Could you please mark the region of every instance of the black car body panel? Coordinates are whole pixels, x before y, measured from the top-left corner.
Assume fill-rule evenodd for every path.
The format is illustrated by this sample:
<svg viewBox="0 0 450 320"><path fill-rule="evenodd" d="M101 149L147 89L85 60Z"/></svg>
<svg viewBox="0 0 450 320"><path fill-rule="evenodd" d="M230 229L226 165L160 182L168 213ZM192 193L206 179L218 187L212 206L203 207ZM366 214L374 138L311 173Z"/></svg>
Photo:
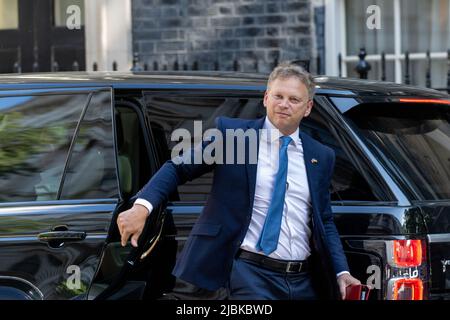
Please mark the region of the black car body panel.
<svg viewBox="0 0 450 320"><path fill-rule="evenodd" d="M193 120L203 120L203 131L213 126L215 117L222 115L233 117L254 118L266 115L261 102L266 85L267 75L218 72L153 72L137 73L68 73L0 75L0 117L8 112L8 103L19 103L24 96L42 97L77 94L91 95L86 105L109 103L113 116L97 122L96 137L109 136L103 140L113 152L106 158L108 173L98 182L102 187L95 192L62 200L61 186L56 200L46 201L38 196L24 201L3 199L0 203L0 299L90 299L100 296L104 298L221 299L225 297L225 291L209 292L175 279L170 274L176 256L181 250L207 199L213 175L206 175L178 189L170 198L158 221L152 220L154 227L140 251L121 246L115 219L118 213L129 206L131 198L169 157L174 143L169 136L175 128L186 128L191 131ZM369 108L389 105L384 116L399 113L394 110L407 98L421 99L420 108L449 100L448 94L432 90L383 82L316 77L317 85L314 112L300 124L302 130L335 150L337 158L331 193L335 220L353 276L376 287L370 299L399 299L398 279L420 279L424 299L450 299L450 203L444 189L437 200L430 199L427 192L404 167L395 162L395 149L383 139L375 140L378 134L391 134L388 124L385 132L369 131L365 121L381 115ZM393 261L393 247L411 240L420 246L421 264L413 267L397 267ZM440 129L445 121L445 105L435 119L420 128L420 134L428 134L435 122ZM71 173L69 164L79 139L76 134L66 152L64 172ZM70 288L73 273L71 266L77 266L81 272L81 285L76 289ZM72 123L74 132L81 132L84 117L82 112L80 119ZM9 167L3 168L0 156L0 189ZM105 188L110 188L107 197L99 197ZM108 103L104 95L109 90L111 97ZM445 135L441 135L444 151L445 157ZM436 177L438 183L446 183ZM99 294L110 290L108 295Z"/></svg>
<svg viewBox="0 0 450 320"><path fill-rule="evenodd" d="M70 299L87 292L96 272L107 234L111 219L117 203L106 198L103 202L82 201L78 203L70 202L47 202L24 205L23 203L10 204L0 207L0 214L1 218L0 229L1 236L0 243L1 276L0 283L8 282L8 287L22 288L24 280L33 284L38 295L44 299ZM67 286L67 277L82 270L79 290ZM49 232L49 226L54 226L52 230L59 230L59 235L54 235L45 239L41 236ZM77 239L72 238L65 241L63 237L80 231L84 236Z"/></svg>

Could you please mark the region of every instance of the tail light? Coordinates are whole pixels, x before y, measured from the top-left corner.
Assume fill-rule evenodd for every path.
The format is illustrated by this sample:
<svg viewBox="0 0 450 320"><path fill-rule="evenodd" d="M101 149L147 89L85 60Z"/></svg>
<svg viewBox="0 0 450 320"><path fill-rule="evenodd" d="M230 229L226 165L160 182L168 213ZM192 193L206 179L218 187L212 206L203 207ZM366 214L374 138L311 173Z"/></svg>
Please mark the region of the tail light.
<svg viewBox="0 0 450 320"><path fill-rule="evenodd" d="M388 288L392 295L392 300L423 300L423 283L421 279L417 278L399 278L395 279L391 279L388 285Z"/></svg>
<svg viewBox="0 0 450 320"><path fill-rule="evenodd" d="M437 104L441 104L450 105L450 100L438 99L431 99L413 98L401 98L397 101L404 103L422 103Z"/></svg>
<svg viewBox="0 0 450 320"><path fill-rule="evenodd" d="M392 265L398 267L411 267L420 266L422 262L422 249L421 240L393 240L392 261Z"/></svg>
<svg viewBox="0 0 450 320"><path fill-rule="evenodd" d="M391 300L423 300L424 296L424 281L423 277L426 273L425 256L425 241L414 239L403 239L399 240L386 241L388 268L388 275L387 298Z"/></svg>

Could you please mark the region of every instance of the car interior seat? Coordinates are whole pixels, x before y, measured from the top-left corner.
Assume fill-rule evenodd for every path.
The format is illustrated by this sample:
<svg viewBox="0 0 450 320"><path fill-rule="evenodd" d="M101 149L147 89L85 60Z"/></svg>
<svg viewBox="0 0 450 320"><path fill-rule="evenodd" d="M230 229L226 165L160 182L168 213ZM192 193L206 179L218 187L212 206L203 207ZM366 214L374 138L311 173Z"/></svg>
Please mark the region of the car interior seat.
<svg viewBox="0 0 450 320"><path fill-rule="evenodd" d="M116 124L117 138L118 160L118 166L120 187L123 195L128 196L132 193L133 189L132 168L131 161L129 156L126 151L128 148L124 135L123 130L123 124L121 120L120 114L116 114Z"/></svg>

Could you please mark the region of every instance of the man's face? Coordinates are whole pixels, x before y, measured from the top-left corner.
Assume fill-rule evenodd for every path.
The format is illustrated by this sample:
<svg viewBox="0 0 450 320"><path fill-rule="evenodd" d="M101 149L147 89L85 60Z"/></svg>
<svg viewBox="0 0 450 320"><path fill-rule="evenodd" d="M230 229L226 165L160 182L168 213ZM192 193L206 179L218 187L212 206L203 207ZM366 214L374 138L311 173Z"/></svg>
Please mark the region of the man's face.
<svg viewBox="0 0 450 320"><path fill-rule="evenodd" d="M302 118L307 117L310 113L313 105L313 101L309 99L307 87L296 77L290 77L288 78L278 78L272 81L265 93L264 100L264 105L267 109L267 114L269 119L280 131L284 135L291 135L298 127Z"/></svg>

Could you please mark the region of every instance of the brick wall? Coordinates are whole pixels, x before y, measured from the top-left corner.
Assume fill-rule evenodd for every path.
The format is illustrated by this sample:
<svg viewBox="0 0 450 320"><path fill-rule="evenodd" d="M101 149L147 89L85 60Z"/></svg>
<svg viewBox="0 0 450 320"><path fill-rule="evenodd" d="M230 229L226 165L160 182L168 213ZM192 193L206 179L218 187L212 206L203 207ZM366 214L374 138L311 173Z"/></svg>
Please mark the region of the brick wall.
<svg viewBox="0 0 450 320"><path fill-rule="evenodd" d="M267 72L271 70L274 59L282 60L291 59L311 60L312 50L312 9L310 0L149 0L132 0L133 36L133 50L139 54L141 64L148 63L149 71L153 69L154 61L158 62L159 70L165 66L169 70L173 69L175 61L179 62L180 70L185 63L190 70L196 60L200 70L213 70L217 62L220 70L233 70L233 61L238 60L240 71L250 72L254 71Z"/></svg>

